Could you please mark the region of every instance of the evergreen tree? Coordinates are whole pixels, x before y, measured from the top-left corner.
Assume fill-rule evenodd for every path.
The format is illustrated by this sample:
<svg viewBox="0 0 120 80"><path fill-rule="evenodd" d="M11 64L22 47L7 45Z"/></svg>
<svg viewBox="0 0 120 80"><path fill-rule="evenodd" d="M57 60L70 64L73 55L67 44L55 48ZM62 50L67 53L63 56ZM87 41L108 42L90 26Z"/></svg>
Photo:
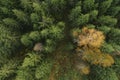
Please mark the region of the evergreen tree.
<svg viewBox="0 0 120 80"><path fill-rule="evenodd" d="M120 67L119 63L120 47L120 25L119 27L120 21L120 0L0 0L0 80L81 80L93 80L93 78L96 80L120 80L119 74L120 75L117 71ZM99 56L95 57L97 53ZM79 64L82 62L84 64ZM75 67L77 64L77 68ZM86 53L92 53L91 54ZM110 60L110 62L107 61ZM93 56L91 57L88 56Z"/></svg>

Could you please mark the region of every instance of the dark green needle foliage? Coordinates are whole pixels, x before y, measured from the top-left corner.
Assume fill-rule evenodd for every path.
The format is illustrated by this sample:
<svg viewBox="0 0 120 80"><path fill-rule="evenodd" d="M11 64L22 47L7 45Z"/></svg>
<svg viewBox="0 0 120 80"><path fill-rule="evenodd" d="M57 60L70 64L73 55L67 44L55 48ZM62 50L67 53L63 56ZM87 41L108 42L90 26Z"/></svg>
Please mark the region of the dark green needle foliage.
<svg viewBox="0 0 120 80"><path fill-rule="evenodd" d="M95 67L97 66L94 66L90 69L92 70L90 76L90 80L93 80L94 77L94 80L119 80L117 76L115 71L113 69L109 68L103 68L99 66Z"/></svg>
<svg viewBox="0 0 120 80"><path fill-rule="evenodd" d="M119 80L120 78L119 68L120 68L120 31L120 0L0 0L0 80ZM90 74L84 75L86 74L81 73L81 70L77 70L75 67L76 63L77 62L81 61L81 57L76 56L76 50L75 52L77 39L75 41L71 35L71 31L78 30L80 32L83 27L93 28L102 32L105 36L105 40L100 49L103 52L107 54L109 53L115 60L114 65L105 68L98 65L86 64L89 65L89 71L88 68L82 71L86 71ZM83 67L83 65L80 65L79 68Z"/></svg>

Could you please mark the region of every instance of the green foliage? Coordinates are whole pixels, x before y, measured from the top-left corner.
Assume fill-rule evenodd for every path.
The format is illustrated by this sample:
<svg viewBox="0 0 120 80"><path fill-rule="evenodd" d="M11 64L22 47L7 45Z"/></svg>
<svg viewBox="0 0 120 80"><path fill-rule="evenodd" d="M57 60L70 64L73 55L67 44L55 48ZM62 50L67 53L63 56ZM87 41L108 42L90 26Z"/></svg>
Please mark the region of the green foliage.
<svg viewBox="0 0 120 80"><path fill-rule="evenodd" d="M89 19L89 14L87 14L79 16L78 20L76 22L78 23L77 26L84 25L88 23Z"/></svg>
<svg viewBox="0 0 120 80"><path fill-rule="evenodd" d="M63 31L64 30L60 30L62 29L58 27L60 26L53 26L49 29L50 31L49 30L50 34L48 34L52 36L50 37L54 39L59 39L63 38L63 33L62 35Z"/></svg>
<svg viewBox="0 0 120 80"><path fill-rule="evenodd" d="M11 60L5 64L1 67L0 68L0 79L3 80L7 79L8 77L13 76L14 78L15 73L18 63L18 62L14 60Z"/></svg>
<svg viewBox="0 0 120 80"><path fill-rule="evenodd" d="M34 11L38 12L42 10L40 9L42 9L40 4L38 3L40 2L33 2L33 5L32 5L34 9Z"/></svg>
<svg viewBox="0 0 120 80"><path fill-rule="evenodd" d="M23 69L25 67L33 67L37 65L40 61L41 60L41 56L36 54L37 53L28 53L26 58L25 56L25 58L22 65Z"/></svg>
<svg viewBox="0 0 120 80"><path fill-rule="evenodd" d="M98 66L94 66L90 69L92 69L92 72L90 74L90 80L93 80L93 76L94 78L94 80L115 80L119 80L117 76L116 75L116 74L112 68L103 68Z"/></svg>
<svg viewBox="0 0 120 80"><path fill-rule="evenodd" d="M96 20L96 19L98 15L98 11L96 10L94 10L90 12L90 21Z"/></svg>
<svg viewBox="0 0 120 80"><path fill-rule="evenodd" d="M50 53L54 51L55 47L56 46L53 46L49 45L51 46L47 45L44 47L44 51L47 53Z"/></svg>
<svg viewBox="0 0 120 80"><path fill-rule="evenodd" d="M119 5L120 1L118 0L113 0L112 5L113 5L116 6L114 5Z"/></svg>
<svg viewBox="0 0 120 80"><path fill-rule="evenodd" d="M8 14L9 13L9 9L5 7L0 7L0 12L4 14Z"/></svg>
<svg viewBox="0 0 120 80"><path fill-rule="evenodd" d="M19 40L18 33L14 32L13 34L13 32L9 30L10 29L4 26L5 25L0 24L0 48L1 46L0 51L0 61L1 59L0 64L6 62L7 58L6 60L4 59L9 57L17 51L15 50L19 50L17 49L20 45Z"/></svg>
<svg viewBox="0 0 120 80"><path fill-rule="evenodd" d="M111 5L113 0L102 0L104 1L100 3L99 8L99 15L103 15L109 8Z"/></svg>
<svg viewBox="0 0 120 80"><path fill-rule="evenodd" d="M120 57L116 57L115 60L115 66L114 64L113 68L115 71L119 79L120 79Z"/></svg>
<svg viewBox="0 0 120 80"><path fill-rule="evenodd" d="M29 0L20 0L21 2L22 7L25 9L31 9L32 8L31 1Z"/></svg>
<svg viewBox="0 0 120 80"><path fill-rule="evenodd" d="M13 19L9 18L5 18L4 20L3 18L3 22L4 22L6 26L8 26L16 28L17 27L18 29L18 25L17 21L16 21Z"/></svg>
<svg viewBox="0 0 120 80"><path fill-rule="evenodd" d="M48 61L44 61L38 66L37 67L35 73L35 77L40 80L44 80L42 79L49 77L52 67L53 63L50 59L50 61L46 60Z"/></svg>
<svg viewBox="0 0 120 80"><path fill-rule="evenodd" d="M87 14L81 14L78 12L77 14L76 10L77 12L77 8L75 11L74 9L70 15L71 16L73 17L70 17L71 23L72 21L72 26L76 26L76 27L87 24L89 20L89 16L91 15ZM80 8L79 6L78 9Z"/></svg>
<svg viewBox="0 0 120 80"><path fill-rule="evenodd" d="M102 16L100 17L99 17L98 21L101 25L105 25L113 27L117 24L117 19L115 18L110 17L112 16Z"/></svg>
<svg viewBox="0 0 120 80"><path fill-rule="evenodd" d="M23 35L21 39L22 44L24 44L26 46L30 46L30 48L33 44L31 39L28 34L24 35Z"/></svg>
<svg viewBox="0 0 120 80"><path fill-rule="evenodd" d="M30 33L29 36L32 40L37 41L39 41L41 36L40 37L40 33L38 31L34 31Z"/></svg>
<svg viewBox="0 0 120 80"><path fill-rule="evenodd" d="M120 30L118 29L111 29L111 30L108 35L109 39L108 41L112 43L116 43L116 44L120 45Z"/></svg>
<svg viewBox="0 0 120 80"><path fill-rule="evenodd" d="M113 43L112 44L112 45L115 50L115 51L119 52L120 50L120 45Z"/></svg>
<svg viewBox="0 0 120 80"><path fill-rule="evenodd" d="M49 35L49 29L45 29L40 32L42 37L46 37L45 38Z"/></svg>
<svg viewBox="0 0 120 80"><path fill-rule="evenodd" d="M44 27L48 27L53 24L53 19L49 17L45 16L42 16L42 22L39 23L41 27L46 28Z"/></svg>
<svg viewBox="0 0 120 80"><path fill-rule="evenodd" d="M39 21L40 19L40 18L36 13L32 13L30 17L32 22L36 22L35 23Z"/></svg>
<svg viewBox="0 0 120 80"><path fill-rule="evenodd" d="M96 7L95 4L95 0L84 0L83 3L83 10L84 12L88 12L92 10Z"/></svg>
<svg viewBox="0 0 120 80"><path fill-rule="evenodd" d="M51 45L55 44L55 42L51 39L47 39L46 41L46 45L50 46Z"/></svg>
<svg viewBox="0 0 120 80"><path fill-rule="evenodd" d="M21 21L25 22L26 24L28 20L27 21L27 16L23 11L15 9L12 10L17 18L18 19Z"/></svg>
<svg viewBox="0 0 120 80"><path fill-rule="evenodd" d="M85 26L89 26L88 29L96 29L102 31L106 37L105 44L104 43L101 49L105 52L112 53L115 58L115 66L114 64L112 68L104 68L98 67L93 68L93 65L90 64L92 70L90 76L93 79L95 75L95 80L118 80L119 75L118 73L116 78L116 74L119 68L119 58L116 57L120 55L119 53L120 49L120 27L119 29L120 17L119 15L120 11L120 0L0 0L0 80L47 80L50 78L49 77L57 80L88 80L88 77L80 74L79 72L75 71L72 62L75 63L73 56L77 54L71 55L66 57L60 54L62 54L66 55L66 53L74 53L75 46L73 46L77 43L72 43L73 37L71 36L71 32L81 32L81 28ZM42 44L42 52L36 51L34 50L35 44L37 44L38 43ZM65 58L62 60L57 58L60 57ZM54 69L55 65L56 69L52 72L51 69ZM70 60L66 61L68 57L72 60ZM68 65L63 65L65 64L69 64L67 62L72 63ZM72 34L73 36L77 35L76 33ZM60 66L56 66L56 62L58 65L62 65ZM60 69L57 71L58 67ZM52 77L57 77L55 79ZM45 53L49 53L50 54L45 54ZM87 50L84 51L88 52ZM10 60L13 59L14 57L14 60ZM96 38L99 39L99 37ZM116 73L114 71L115 69ZM83 42L85 41L84 39ZM57 53L52 53L55 52ZM75 59L77 58L76 56Z"/></svg>
<svg viewBox="0 0 120 80"><path fill-rule="evenodd" d="M56 18L58 19L62 19L60 18L64 16L62 14L66 8L66 0L44 0L46 1L49 12Z"/></svg>
<svg viewBox="0 0 120 80"><path fill-rule="evenodd" d="M95 29L96 26L92 24L89 24L86 26L90 29Z"/></svg>
<svg viewBox="0 0 120 80"><path fill-rule="evenodd" d="M114 16L117 16L115 15L119 14L120 10L120 6L114 6L116 7L112 7L108 10L107 14Z"/></svg>
<svg viewBox="0 0 120 80"><path fill-rule="evenodd" d="M34 75L32 67L31 69L27 68L23 69L19 69L17 72L17 75L15 79L16 80L34 80L34 76L32 75Z"/></svg>
<svg viewBox="0 0 120 80"><path fill-rule="evenodd" d="M71 25L76 25L77 23L78 22L75 23L75 22L79 16L80 14L81 16L81 6L78 6L73 9L72 10L70 16L70 21L74 24ZM73 22L74 22L74 23L73 23Z"/></svg>
<svg viewBox="0 0 120 80"><path fill-rule="evenodd" d="M103 52L108 53L113 53L115 51L112 45L107 43L104 43L104 44L101 49Z"/></svg>
<svg viewBox="0 0 120 80"><path fill-rule="evenodd" d="M102 26L98 27L99 30L105 32L103 33L107 35L110 31L111 29L111 28L106 26Z"/></svg>

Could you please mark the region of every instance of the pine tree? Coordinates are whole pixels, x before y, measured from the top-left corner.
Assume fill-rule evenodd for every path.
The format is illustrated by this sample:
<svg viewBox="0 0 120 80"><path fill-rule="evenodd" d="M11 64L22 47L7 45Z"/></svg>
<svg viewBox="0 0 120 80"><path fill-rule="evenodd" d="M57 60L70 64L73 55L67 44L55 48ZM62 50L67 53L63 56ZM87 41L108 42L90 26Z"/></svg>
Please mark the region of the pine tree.
<svg viewBox="0 0 120 80"><path fill-rule="evenodd" d="M65 80L81 80L79 79L87 80L92 79L95 75L95 80L118 80L119 75L116 71L119 69L119 64L120 46L120 18L119 13L120 15L120 0L0 0L0 80L46 80L50 79ZM76 61L76 50L81 51L85 50L84 52L85 54L80 60L86 63L90 66L89 69L85 67L81 68L81 70L76 71L74 66ZM95 57L97 52L99 56ZM98 67L99 66L107 67L106 68ZM85 56L93 56L92 58ZM93 68L95 64L97 67ZM102 74L97 73L100 71ZM83 27L87 27L84 30ZM87 37L93 37L91 39ZM70 35L72 31L72 36ZM70 58L70 60L66 59ZM59 65L55 64L58 63ZM66 54L69 53L69 55ZM85 74L82 73L87 73Z"/></svg>

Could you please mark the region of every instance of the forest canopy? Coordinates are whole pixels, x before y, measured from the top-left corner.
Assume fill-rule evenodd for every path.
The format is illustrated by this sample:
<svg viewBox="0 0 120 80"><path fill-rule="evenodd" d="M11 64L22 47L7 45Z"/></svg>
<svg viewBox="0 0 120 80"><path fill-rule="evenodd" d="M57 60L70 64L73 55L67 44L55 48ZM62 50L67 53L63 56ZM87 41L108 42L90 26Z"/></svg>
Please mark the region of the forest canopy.
<svg viewBox="0 0 120 80"><path fill-rule="evenodd" d="M0 80L120 80L120 0L0 0Z"/></svg>

